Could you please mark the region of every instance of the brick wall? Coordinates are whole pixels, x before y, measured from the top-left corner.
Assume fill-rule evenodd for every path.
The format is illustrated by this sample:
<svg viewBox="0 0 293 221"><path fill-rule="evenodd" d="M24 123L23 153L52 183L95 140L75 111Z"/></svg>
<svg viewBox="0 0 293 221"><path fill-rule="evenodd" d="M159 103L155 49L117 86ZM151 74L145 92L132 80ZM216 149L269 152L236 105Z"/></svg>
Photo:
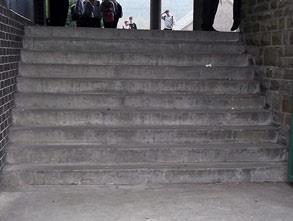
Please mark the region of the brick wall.
<svg viewBox="0 0 293 221"><path fill-rule="evenodd" d="M279 143L288 144L290 116L290 105L293 93L293 0L243 0L243 14L242 31L245 42L249 45L251 50L256 56L256 63L260 68L259 74L262 84L262 92L266 98L266 107L273 112L273 122L281 128L279 139Z"/></svg>
<svg viewBox="0 0 293 221"><path fill-rule="evenodd" d="M22 45L21 41L24 33L24 24L28 21L16 14L9 10L5 6L5 1L1 0L0 3L0 86L1 84L0 93L0 171L4 165L5 158L6 154L6 146L8 139L8 130L11 123L11 110L13 106L13 99L14 93L16 89L16 76L18 72L18 62L20 59L20 49Z"/></svg>

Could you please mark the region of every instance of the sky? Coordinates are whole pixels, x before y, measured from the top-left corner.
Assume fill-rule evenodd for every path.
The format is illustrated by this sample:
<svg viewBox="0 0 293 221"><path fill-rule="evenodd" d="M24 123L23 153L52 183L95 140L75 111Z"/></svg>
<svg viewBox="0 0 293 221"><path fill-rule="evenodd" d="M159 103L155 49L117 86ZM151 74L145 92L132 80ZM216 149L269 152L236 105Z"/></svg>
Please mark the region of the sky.
<svg viewBox="0 0 293 221"><path fill-rule="evenodd" d="M123 21L128 19L129 16L133 16L135 22L140 29L149 29L150 21L150 0L118 0L118 2L122 5L124 13L124 15L122 19L121 20L119 25L122 26ZM189 12L193 10L193 0L162 0L162 11L165 11L165 9L169 9L176 19L177 20L179 19Z"/></svg>

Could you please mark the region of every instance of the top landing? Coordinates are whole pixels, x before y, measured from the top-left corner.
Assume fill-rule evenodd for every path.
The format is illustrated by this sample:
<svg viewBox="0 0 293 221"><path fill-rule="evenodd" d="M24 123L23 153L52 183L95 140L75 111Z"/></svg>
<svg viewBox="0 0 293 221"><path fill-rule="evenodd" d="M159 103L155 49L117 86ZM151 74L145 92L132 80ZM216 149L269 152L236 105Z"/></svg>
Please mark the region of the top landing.
<svg viewBox="0 0 293 221"><path fill-rule="evenodd" d="M89 39L126 39L133 40L131 39L140 40L149 39L156 40L154 39L175 40L191 41L208 42L240 42L240 33L222 32L210 32L196 31L192 32L186 31L171 31L149 30L134 30L112 29L83 28L69 27L54 27L26 26L25 29L25 37L42 38L50 38Z"/></svg>

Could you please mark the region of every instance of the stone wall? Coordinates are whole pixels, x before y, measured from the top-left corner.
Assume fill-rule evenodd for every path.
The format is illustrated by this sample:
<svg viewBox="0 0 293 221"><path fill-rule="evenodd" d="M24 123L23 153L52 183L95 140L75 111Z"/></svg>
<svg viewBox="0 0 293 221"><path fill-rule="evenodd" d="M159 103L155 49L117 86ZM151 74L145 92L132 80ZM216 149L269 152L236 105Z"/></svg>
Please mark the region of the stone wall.
<svg viewBox="0 0 293 221"><path fill-rule="evenodd" d="M18 63L20 59L20 49L22 45L21 41L24 33L24 24L29 21L23 18L11 11L7 9L5 5L5 1L1 0L0 3L0 52L0 86L1 84L0 93L0 170L4 165L4 161L5 161L8 130L11 124L11 110L13 106L13 99L14 93L16 89L16 78L18 71Z"/></svg>
<svg viewBox="0 0 293 221"><path fill-rule="evenodd" d="M266 102L265 106L273 112L273 122L281 128L281 132L279 138L279 143L288 144L290 117L290 109L293 92L293 0L243 0L243 20L241 29L242 29L244 40L250 47L249 47L256 57L256 64L260 66L259 76L262 83L262 91L266 98Z"/></svg>

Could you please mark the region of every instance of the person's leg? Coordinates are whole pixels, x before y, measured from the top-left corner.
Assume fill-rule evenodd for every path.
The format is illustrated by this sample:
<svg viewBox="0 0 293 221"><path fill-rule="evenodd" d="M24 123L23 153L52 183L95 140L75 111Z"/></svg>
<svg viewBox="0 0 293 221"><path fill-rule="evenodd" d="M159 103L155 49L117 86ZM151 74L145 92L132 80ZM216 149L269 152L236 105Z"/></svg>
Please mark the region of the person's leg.
<svg viewBox="0 0 293 221"><path fill-rule="evenodd" d="M202 17L203 19L202 30L211 31L215 31L215 29L213 27L215 16L217 12L219 1L220 0L205 0L203 4L203 10Z"/></svg>
<svg viewBox="0 0 293 221"><path fill-rule="evenodd" d="M100 18L92 18L92 22L91 27L100 28L101 26Z"/></svg>
<svg viewBox="0 0 293 221"><path fill-rule="evenodd" d="M68 17L69 5L69 0L63 0L63 6L62 10L63 9L60 22L60 26L64 26L66 25L67 15Z"/></svg>
<svg viewBox="0 0 293 221"><path fill-rule="evenodd" d="M242 4L241 0L234 0L233 7L233 21L234 19L233 25L231 29L231 31L234 31L239 28L241 20L241 8Z"/></svg>
<svg viewBox="0 0 293 221"><path fill-rule="evenodd" d="M211 27L209 27L210 19L210 8L211 0L204 0L203 4L202 17L202 30L207 30Z"/></svg>
<svg viewBox="0 0 293 221"><path fill-rule="evenodd" d="M104 20L103 19L104 28L112 28L112 23L109 23Z"/></svg>
<svg viewBox="0 0 293 221"><path fill-rule="evenodd" d="M69 5L69 1L67 0L50 0L50 25L53 26L65 26L68 13Z"/></svg>
<svg viewBox="0 0 293 221"><path fill-rule="evenodd" d="M219 1L220 0L213 0L211 6L211 10L210 14L211 12L211 17L209 18L211 18L210 22L211 26L213 26L216 14L218 9Z"/></svg>
<svg viewBox="0 0 293 221"><path fill-rule="evenodd" d="M118 22L119 22L119 18L115 17L114 19L113 28L117 28Z"/></svg>

